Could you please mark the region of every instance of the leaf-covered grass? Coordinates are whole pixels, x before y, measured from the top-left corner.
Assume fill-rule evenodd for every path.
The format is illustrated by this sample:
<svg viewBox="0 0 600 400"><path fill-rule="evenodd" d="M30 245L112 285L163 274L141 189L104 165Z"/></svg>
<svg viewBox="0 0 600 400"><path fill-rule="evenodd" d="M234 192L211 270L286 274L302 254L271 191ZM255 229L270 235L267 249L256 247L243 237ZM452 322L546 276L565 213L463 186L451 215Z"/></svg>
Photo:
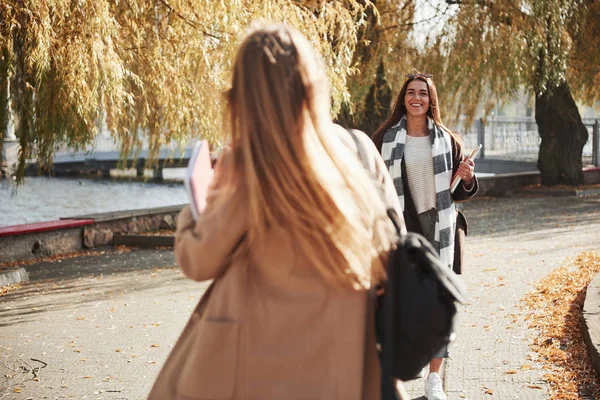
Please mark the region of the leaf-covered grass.
<svg viewBox="0 0 600 400"><path fill-rule="evenodd" d="M531 347L538 355L546 372L543 377L550 385L552 399L561 400L587 398L600 398L600 382L588 353L583 336L581 315L587 287L596 274L600 272L600 253L581 253L570 265L557 269L537 284L535 290L527 294L523 301L528 312L526 318L530 327L539 332Z"/></svg>

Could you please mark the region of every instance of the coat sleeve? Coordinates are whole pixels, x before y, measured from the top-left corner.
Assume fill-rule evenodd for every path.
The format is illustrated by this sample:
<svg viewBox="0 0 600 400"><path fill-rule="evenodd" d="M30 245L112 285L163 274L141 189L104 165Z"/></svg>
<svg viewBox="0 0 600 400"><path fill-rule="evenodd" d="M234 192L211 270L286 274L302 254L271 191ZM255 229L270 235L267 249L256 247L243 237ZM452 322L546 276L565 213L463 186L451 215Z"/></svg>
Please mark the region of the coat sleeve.
<svg viewBox="0 0 600 400"><path fill-rule="evenodd" d="M187 205L178 215L174 251L176 260L183 273L190 278L197 281L213 279L221 274L224 268L229 264L230 258L235 249L242 239L246 230L246 221L243 203L243 196L231 196L226 203L217 205L215 201L218 189L212 188L208 196L206 208L200 216L198 221L194 221L191 211Z"/></svg>
<svg viewBox="0 0 600 400"><path fill-rule="evenodd" d="M478 181L477 177L475 175L471 186L469 186L462 181L458 186L452 195L453 201L462 201L467 200L473 197L477 192L479 188ZM463 153L462 146L453 141L452 142L454 151L453 152L453 177L457 171L460 163L464 157Z"/></svg>

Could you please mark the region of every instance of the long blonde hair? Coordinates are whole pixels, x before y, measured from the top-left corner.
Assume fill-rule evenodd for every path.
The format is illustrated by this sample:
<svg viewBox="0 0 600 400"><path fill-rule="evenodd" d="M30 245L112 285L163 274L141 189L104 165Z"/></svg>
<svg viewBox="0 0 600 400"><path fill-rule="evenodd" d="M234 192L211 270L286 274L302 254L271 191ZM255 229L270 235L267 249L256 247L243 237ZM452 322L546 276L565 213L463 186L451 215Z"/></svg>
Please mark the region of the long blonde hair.
<svg viewBox="0 0 600 400"><path fill-rule="evenodd" d="M394 235L386 217L384 205L370 175L357 160L356 153L343 144L329 114L329 86L324 72L307 39L294 29L281 23L253 30L246 38L239 49L233 70L232 87L226 94L224 121L230 137L230 145L220 181L231 190L224 190L219 196L224 203L229 197L245 193L248 210L248 230L246 236L248 246L265 239L271 226L281 226L291 235L293 241L325 279L337 286L360 288L368 287L372 279L384 277L384 269L379 256L392 246Z"/></svg>

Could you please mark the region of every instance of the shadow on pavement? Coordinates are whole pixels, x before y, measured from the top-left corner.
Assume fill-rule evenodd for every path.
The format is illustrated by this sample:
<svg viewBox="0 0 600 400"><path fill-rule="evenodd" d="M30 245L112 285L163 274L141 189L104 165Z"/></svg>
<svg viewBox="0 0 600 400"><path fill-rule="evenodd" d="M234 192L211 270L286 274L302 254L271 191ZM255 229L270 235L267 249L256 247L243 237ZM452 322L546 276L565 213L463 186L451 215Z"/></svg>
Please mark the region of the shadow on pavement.
<svg viewBox="0 0 600 400"><path fill-rule="evenodd" d="M499 237L560 228L567 230L575 226L582 226L587 225L597 227L600 222L600 196L580 197L568 196L570 197L529 197L507 198L481 198L462 203L458 206L463 210L469 223L469 236L476 236Z"/></svg>
<svg viewBox="0 0 600 400"><path fill-rule="evenodd" d="M87 256L29 265L25 267L31 279L19 289L10 292L3 296L0 308L0 327L12 325L30 320L38 314L50 311L62 310L86 303L105 300L118 295L160 286L167 282L184 278L176 267L172 252L168 250L137 250L129 252L108 252L101 255Z"/></svg>

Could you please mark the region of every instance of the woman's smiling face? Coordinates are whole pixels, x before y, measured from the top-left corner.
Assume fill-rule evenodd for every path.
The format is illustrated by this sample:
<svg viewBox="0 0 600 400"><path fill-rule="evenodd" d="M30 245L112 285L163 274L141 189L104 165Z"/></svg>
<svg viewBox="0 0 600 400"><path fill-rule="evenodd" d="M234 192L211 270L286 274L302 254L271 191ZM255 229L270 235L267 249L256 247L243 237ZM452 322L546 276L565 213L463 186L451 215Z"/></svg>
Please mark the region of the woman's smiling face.
<svg viewBox="0 0 600 400"><path fill-rule="evenodd" d="M430 101L427 83L421 80L415 79L408 84L404 101L407 113L412 116L425 116L429 108Z"/></svg>

